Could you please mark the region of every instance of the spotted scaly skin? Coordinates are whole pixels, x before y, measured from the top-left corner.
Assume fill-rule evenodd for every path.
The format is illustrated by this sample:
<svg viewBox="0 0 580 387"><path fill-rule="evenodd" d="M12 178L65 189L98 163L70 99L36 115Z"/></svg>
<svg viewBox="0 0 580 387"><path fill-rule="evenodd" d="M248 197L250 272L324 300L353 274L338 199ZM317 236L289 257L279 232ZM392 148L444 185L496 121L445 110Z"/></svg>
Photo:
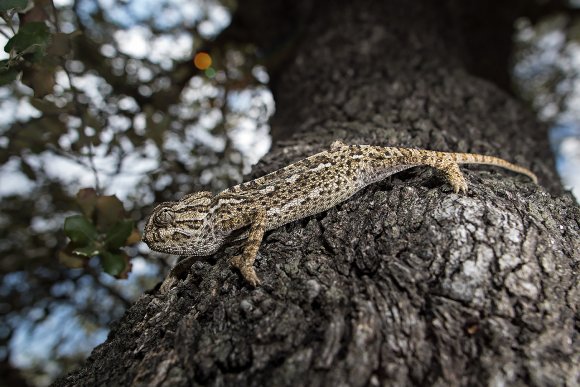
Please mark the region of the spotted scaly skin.
<svg viewBox="0 0 580 387"><path fill-rule="evenodd" d="M232 265L239 269L244 278L253 286L261 284L253 265L265 231L277 228L287 223L327 210L344 201L366 186L403 170L417 166L430 166L441 171L456 193L467 191L467 182L458 164L483 164L501 167L527 176L537 183L537 177L529 170L496 157L475 154L442 152L406 148L363 145L348 145L336 140L329 150L314 155L257 179L232 187L214 196L209 192L197 192L184 196L180 201L162 203L157 206L146 223L143 239L152 250L179 255L207 256L216 253L224 243L232 240L247 239L242 254L231 259Z"/></svg>

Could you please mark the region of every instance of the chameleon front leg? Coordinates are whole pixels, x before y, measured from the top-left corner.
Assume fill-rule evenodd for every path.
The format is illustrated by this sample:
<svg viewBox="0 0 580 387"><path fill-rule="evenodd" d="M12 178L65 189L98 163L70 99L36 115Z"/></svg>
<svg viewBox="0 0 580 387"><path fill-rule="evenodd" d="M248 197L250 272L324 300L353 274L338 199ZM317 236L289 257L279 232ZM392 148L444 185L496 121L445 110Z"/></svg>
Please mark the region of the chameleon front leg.
<svg viewBox="0 0 580 387"><path fill-rule="evenodd" d="M266 214L266 210L263 208L258 208L252 214L250 220L250 228L246 242L242 254L231 258L231 264L239 270L246 281L248 281L253 287L258 286L261 282L256 273L253 265L265 232Z"/></svg>

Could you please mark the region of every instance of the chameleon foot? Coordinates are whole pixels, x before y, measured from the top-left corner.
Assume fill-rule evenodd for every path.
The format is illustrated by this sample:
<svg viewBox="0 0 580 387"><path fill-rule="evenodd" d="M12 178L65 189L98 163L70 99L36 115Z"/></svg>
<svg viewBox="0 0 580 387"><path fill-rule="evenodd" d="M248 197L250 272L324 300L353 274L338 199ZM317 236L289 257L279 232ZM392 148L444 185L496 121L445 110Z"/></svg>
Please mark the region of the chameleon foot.
<svg viewBox="0 0 580 387"><path fill-rule="evenodd" d="M451 185L455 193L463 193L463 194L467 193L468 187L467 183L463 175L455 177L449 178L449 182Z"/></svg>
<svg viewBox="0 0 580 387"><path fill-rule="evenodd" d="M257 275L253 266L248 264L242 260L242 256L238 256L231 257L231 264L238 269L244 278L251 286L256 287L260 285L261 281Z"/></svg>
<svg viewBox="0 0 580 387"><path fill-rule="evenodd" d="M438 167L445 175L446 179L452 187L455 193L466 193L468 189L467 182L457 163L449 163Z"/></svg>

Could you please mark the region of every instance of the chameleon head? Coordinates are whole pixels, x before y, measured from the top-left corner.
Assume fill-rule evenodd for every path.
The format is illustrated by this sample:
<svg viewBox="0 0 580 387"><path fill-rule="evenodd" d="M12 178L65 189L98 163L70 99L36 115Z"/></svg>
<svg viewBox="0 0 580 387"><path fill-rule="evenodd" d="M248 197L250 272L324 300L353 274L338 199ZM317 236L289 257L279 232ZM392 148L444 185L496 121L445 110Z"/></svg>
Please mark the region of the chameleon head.
<svg viewBox="0 0 580 387"><path fill-rule="evenodd" d="M143 240L152 250L179 255L211 255L220 247L222 241L213 230L212 225L208 218L210 214L212 194L208 192L198 192L187 195L177 202L167 202L159 204L153 211L146 223L143 235Z"/></svg>

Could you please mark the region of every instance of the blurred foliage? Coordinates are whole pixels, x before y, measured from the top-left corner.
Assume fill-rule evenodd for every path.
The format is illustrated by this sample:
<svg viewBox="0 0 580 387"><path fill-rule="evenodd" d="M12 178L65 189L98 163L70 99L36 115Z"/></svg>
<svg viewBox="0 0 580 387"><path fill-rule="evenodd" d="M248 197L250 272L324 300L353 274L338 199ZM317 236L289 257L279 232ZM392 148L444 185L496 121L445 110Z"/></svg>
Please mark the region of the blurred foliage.
<svg viewBox="0 0 580 387"><path fill-rule="evenodd" d="M202 189L217 191L240 181L242 174L269 146L267 121L273 110L273 101L265 84L269 77L257 62L253 45L216 38L229 23L236 6L233 1L139 0L1 0L0 44L6 55L0 59L0 314L0 378L11 383L46 385L57 376L77 366L94 346L105 339L107 328L143 290L155 285L170 265L139 242L138 230L156 202L174 200L189 192ZM194 66L194 55L201 51L208 52L202 69Z"/></svg>
<svg viewBox="0 0 580 387"><path fill-rule="evenodd" d="M571 2L567 8L560 9L556 12L545 15L534 22L527 18L522 18L517 21L513 62L514 83L519 94L532 105L542 119L549 122L561 121L576 122L580 120L580 15Z"/></svg>
<svg viewBox="0 0 580 387"><path fill-rule="evenodd" d="M551 0L540 4L539 12L533 13L528 17L523 17L514 24L516 29L513 62L513 77L515 89L521 98L528 102L537 113L539 118L550 125L550 143L556 159L556 164L563 185L573 193L580 202L580 175L578 171L580 167L580 1Z"/></svg>

